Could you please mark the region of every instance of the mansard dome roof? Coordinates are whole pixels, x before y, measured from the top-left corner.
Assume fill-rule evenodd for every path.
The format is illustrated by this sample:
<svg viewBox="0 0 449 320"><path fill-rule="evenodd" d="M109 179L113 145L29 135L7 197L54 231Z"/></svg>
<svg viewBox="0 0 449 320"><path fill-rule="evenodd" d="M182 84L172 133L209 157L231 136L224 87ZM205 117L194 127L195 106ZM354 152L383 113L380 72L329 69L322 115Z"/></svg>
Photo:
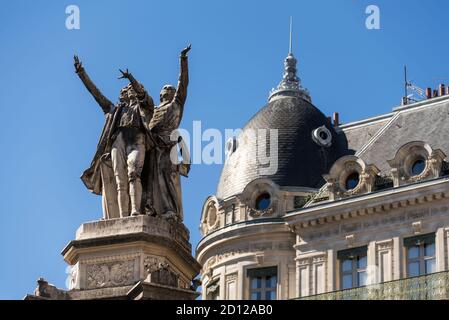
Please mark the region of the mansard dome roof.
<svg viewBox="0 0 449 320"><path fill-rule="evenodd" d="M301 95L293 95L291 90L279 96L279 87L276 93L276 97L271 96L269 104L263 108L247 123L237 141L235 151L229 155L222 171L217 191L217 198L224 199L240 194L248 183L258 178L266 178L271 180L282 187L320 188L324 183L323 174L327 173L335 160L339 158L341 153L338 146L336 133L332 125L325 115ZM278 169L273 175L264 175L261 169L267 165L257 163L254 158L257 153L257 135L249 133L258 131L256 129L278 129ZM331 137L331 144L323 144L313 138L313 132L324 126L328 131L324 129ZM266 151L271 163L275 160L275 155L269 152L271 146L267 146Z"/></svg>

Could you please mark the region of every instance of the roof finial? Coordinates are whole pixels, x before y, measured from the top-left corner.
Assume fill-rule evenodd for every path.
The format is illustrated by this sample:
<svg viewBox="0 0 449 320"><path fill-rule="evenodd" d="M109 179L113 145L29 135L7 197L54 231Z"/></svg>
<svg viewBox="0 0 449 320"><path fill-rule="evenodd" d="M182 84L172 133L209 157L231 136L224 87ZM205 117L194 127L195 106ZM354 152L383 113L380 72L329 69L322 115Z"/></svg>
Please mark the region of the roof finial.
<svg viewBox="0 0 449 320"><path fill-rule="evenodd" d="M290 32L289 47L289 54L292 54L292 24L293 22L292 23L292 19L293 21L292 16L290 16Z"/></svg>
<svg viewBox="0 0 449 320"><path fill-rule="evenodd" d="M290 96L299 97L311 103L310 95L307 89L303 88L301 84L301 80L297 76L297 69L296 67L297 61L292 52L292 28L293 20L290 16L290 28L289 51L288 55L284 61L284 72L282 81L280 82L278 86L270 91L269 100L270 101L279 97Z"/></svg>

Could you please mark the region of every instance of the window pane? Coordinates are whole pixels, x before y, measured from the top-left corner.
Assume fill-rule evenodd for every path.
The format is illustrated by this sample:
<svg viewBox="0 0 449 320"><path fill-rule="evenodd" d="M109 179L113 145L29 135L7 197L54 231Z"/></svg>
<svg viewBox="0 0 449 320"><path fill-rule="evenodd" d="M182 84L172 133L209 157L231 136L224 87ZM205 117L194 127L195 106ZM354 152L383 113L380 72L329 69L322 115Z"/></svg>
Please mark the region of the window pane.
<svg viewBox="0 0 449 320"><path fill-rule="evenodd" d="M353 287L352 275L343 275L342 280L342 289L348 289Z"/></svg>
<svg viewBox="0 0 449 320"><path fill-rule="evenodd" d="M419 268L419 262L410 262L408 266L408 276L411 277L418 276L420 275Z"/></svg>
<svg viewBox="0 0 449 320"><path fill-rule="evenodd" d="M411 259L420 257L419 256L419 247L417 246L413 246L415 247L410 247L408 250L408 257Z"/></svg>
<svg viewBox="0 0 449 320"><path fill-rule="evenodd" d="M358 275L358 286L365 286L367 281L367 276L366 272L359 272Z"/></svg>
<svg viewBox="0 0 449 320"><path fill-rule="evenodd" d="M260 289L262 286L262 278L260 277L256 277L258 278L252 278L252 288L255 289Z"/></svg>
<svg viewBox="0 0 449 320"><path fill-rule="evenodd" d="M253 278L251 280L251 287L252 289L256 289L257 287L257 279Z"/></svg>
<svg viewBox="0 0 449 320"><path fill-rule="evenodd" d="M424 171L426 164L425 160L423 159L417 159L413 164L411 170L413 176L419 175L420 174Z"/></svg>
<svg viewBox="0 0 449 320"><path fill-rule="evenodd" d="M433 243L431 244L426 244L424 248L425 250L425 256L430 257L435 256L435 244Z"/></svg>
<svg viewBox="0 0 449 320"><path fill-rule="evenodd" d="M277 284L277 277L275 276L268 276L266 279L266 283L265 287L268 288L276 288Z"/></svg>
<svg viewBox="0 0 449 320"><path fill-rule="evenodd" d="M435 259L430 259L425 261L426 271L427 274L432 273L434 273L436 270L436 263Z"/></svg>
<svg viewBox="0 0 449 320"><path fill-rule="evenodd" d="M275 300L276 298L276 292L274 291L267 291L265 297L266 300Z"/></svg>
<svg viewBox="0 0 449 320"><path fill-rule="evenodd" d="M272 278L271 276L267 276L265 279L265 288L271 288L271 278Z"/></svg>
<svg viewBox="0 0 449 320"><path fill-rule="evenodd" d="M343 260L342 265L342 270L343 272L347 271L351 271L352 269L352 260L348 259L347 260Z"/></svg>
<svg viewBox="0 0 449 320"><path fill-rule="evenodd" d="M347 190L351 190L356 188L359 183L360 179L360 176L358 172L353 172L355 173L350 174L346 180L346 182L345 186Z"/></svg>
<svg viewBox="0 0 449 320"><path fill-rule="evenodd" d="M358 269L366 269L367 263L367 257L365 256L361 257L359 257L358 260Z"/></svg>
<svg viewBox="0 0 449 320"><path fill-rule="evenodd" d="M254 300L261 300L261 293L259 292L253 292L251 295L251 299Z"/></svg>

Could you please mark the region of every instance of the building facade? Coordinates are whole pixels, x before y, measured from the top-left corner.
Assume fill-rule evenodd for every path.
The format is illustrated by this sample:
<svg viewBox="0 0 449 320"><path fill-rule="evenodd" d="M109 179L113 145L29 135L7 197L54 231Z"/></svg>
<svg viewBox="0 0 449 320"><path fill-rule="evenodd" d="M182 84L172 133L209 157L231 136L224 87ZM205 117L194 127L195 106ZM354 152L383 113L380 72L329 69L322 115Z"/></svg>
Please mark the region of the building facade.
<svg viewBox="0 0 449 320"><path fill-rule="evenodd" d="M203 267L201 275L203 299L439 299L449 298L449 164L445 156L449 153L449 94L442 84L438 91L427 90L427 99L412 103L407 99L390 113L341 126L336 115L332 121L313 105L308 91L303 88L296 74L296 60L291 52L284 62L284 76L279 86L270 93L268 104L250 119L240 135L227 143L227 155L216 194L206 199L202 210L200 226L203 237L197 247L197 259ZM263 129L268 138L260 138ZM276 170L266 169L275 163Z"/></svg>

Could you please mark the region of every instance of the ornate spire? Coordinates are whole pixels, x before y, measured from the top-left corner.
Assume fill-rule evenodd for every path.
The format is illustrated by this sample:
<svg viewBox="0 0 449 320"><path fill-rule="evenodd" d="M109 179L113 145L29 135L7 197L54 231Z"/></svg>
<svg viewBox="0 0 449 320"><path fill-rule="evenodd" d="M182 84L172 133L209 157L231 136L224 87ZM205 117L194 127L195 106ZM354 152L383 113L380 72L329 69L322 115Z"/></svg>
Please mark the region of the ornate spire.
<svg viewBox="0 0 449 320"><path fill-rule="evenodd" d="M288 56L284 59L284 72L282 81L279 84L277 88L273 88L270 93L269 97L269 101L284 96L290 96L299 97L309 102L311 102L310 94L309 94L308 90L302 87L300 78L296 76L297 69L296 67L297 61L292 52L292 21L290 18L290 33L289 52Z"/></svg>

